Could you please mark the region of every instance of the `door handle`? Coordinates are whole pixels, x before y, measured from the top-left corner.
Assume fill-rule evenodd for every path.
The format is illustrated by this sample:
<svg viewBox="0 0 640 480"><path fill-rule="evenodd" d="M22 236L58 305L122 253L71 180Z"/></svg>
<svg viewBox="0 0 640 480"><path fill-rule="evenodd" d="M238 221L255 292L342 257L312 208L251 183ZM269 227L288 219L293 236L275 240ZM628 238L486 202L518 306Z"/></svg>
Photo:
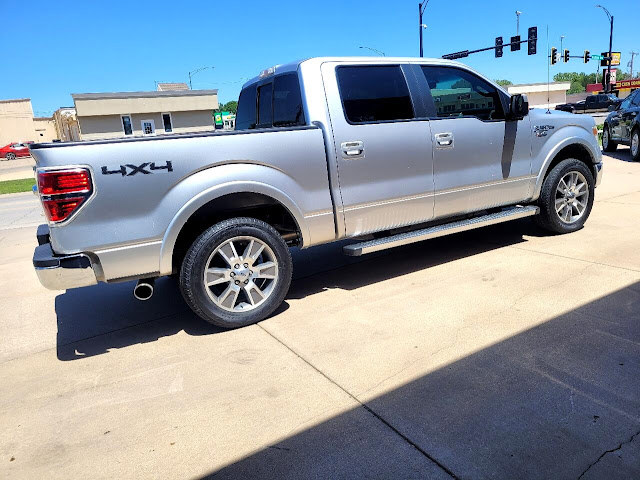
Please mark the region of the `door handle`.
<svg viewBox="0 0 640 480"><path fill-rule="evenodd" d="M435 138L437 146L440 147L452 147L453 145L453 133L448 132L446 133L441 133L435 134Z"/></svg>
<svg viewBox="0 0 640 480"><path fill-rule="evenodd" d="M341 145L342 153L344 157L356 157L364 155L364 143L361 141L349 141L347 142L342 142Z"/></svg>

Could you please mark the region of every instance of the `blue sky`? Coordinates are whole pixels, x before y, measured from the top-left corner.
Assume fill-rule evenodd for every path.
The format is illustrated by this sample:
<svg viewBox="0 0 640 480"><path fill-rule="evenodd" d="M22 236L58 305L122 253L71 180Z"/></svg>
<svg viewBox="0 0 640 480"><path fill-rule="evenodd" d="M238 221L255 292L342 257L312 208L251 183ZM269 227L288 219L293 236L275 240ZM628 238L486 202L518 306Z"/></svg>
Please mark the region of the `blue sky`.
<svg viewBox="0 0 640 480"><path fill-rule="evenodd" d="M70 93L153 90L155 81L187 81L187 72L202 66L216 66L194 76L193 88L218 88L221 101L236 100L242 82L269 66L311 56L372 54L358 46L367 46L381 50L388 56L418 56L417 0L323 1L184 1L81 1L0 0L0 14L5 26L0 36L0 58L4 59L0 81L0 99L30 97L36 115L50 115L57 107L74 105ZM608 49L608 17L590 1L567 0L560 2L522 0L510 1L472 1L430 0L425 13L425 56L437 57L450 52L493 45L494 37L516 35L515 9L522 10L520 33L524 36L529 26L539 26L538 55L527 57L525 44L520 52L505 51L502 59L495 59L491 50L461 60L492 78L506 78L516 83L547 81L546 30L548 24L551 46L560 47L559 35L565 35L564 46L579 55L586 48L595 54ZM622 66L625 71L631 49L640 51L637 11L632 13L631 2L603 2L615 16L614 49L622 52ZM594 60L587 67L577 58L569 63L553 66L550 75L562 71L596 71ZM640 57L636 57L636 70L640 70ZM17 28L5 28L15 20Z"/></svg>

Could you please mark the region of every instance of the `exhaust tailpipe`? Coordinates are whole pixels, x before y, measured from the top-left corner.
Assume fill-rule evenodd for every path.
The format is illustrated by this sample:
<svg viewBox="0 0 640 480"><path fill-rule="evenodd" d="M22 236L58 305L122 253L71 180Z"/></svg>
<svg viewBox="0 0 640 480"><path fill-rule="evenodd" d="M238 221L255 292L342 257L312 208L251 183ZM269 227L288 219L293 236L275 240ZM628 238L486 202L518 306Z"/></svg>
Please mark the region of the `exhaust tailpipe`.
<svg viewBox="0 0 640 480"><path fill-rule="evenodd" d="M135 298L139 300L144 301L149 300L152 296L154 292L154 288L155 278L151 278L147 279L140 279L134 288L133 293Z"/></svg>

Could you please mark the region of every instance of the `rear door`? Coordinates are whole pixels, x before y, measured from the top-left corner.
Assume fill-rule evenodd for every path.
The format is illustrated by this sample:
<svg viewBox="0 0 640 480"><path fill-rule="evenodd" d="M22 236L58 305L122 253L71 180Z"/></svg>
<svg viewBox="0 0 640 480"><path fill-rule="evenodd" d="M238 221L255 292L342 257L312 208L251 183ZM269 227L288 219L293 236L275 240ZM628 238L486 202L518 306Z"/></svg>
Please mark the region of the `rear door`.
<svg viewBox="0 0 640 480"><path fill-rule="evenodd" d="M353 236L427 221L433 217L433 168L431 139L428 122L420 112L420 105L414 105L408 86L416 81L411 69L399 64L368 65L327 62L321 67L333 134L346 235Z"/></svg>
<svg viewBox="0 0 640 480"><path fill-rule="evenodd" d="M533 178L531 171L531 124L529 115L518 121L505 120L505 103L496 87L468 70L451 66L428 65L420 67L434 108L434 116L429 123L433 137L435 200L435 217L443 217L482 210L493 207L518 203L529 197Z"/></svg>

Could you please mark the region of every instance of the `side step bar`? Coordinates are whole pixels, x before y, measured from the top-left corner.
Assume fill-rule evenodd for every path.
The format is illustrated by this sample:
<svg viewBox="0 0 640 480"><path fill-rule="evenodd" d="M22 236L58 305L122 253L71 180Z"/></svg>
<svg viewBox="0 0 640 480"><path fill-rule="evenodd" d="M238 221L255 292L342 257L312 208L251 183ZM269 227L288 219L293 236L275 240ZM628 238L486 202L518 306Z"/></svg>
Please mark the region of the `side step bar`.
<svg viewBox="0 0 640 480"><path fill-rule="evenodd" d="M350 256L358 256L382 250L456 233L526 217L535 215L539 213L539 208L535 206L514 206L498 212L463 220L398 234L354 244L343 247L343 254Z"/></svg>

